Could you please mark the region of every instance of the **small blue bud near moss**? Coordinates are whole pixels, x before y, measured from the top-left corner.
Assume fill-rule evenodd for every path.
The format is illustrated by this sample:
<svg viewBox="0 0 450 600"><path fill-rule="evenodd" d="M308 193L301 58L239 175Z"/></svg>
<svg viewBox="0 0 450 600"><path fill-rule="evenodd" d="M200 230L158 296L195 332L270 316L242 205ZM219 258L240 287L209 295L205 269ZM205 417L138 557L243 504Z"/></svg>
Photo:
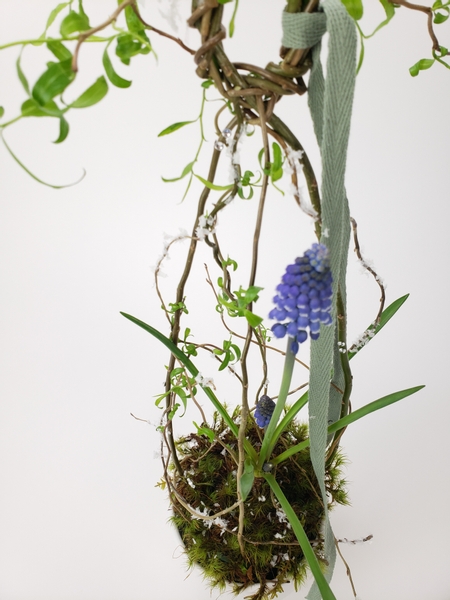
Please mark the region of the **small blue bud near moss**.
<svg viewBox="0 0 450 600"><path fill-rule="evenodd" d="M268 395L263 395L258 402L256 408L254 415L255 420L258 426L263 429L269 424L271 418L275 408L275 403Z"/></svg>
<svg viewBox="0 0 450 600"><path fill-rule="evenodd" d="M291 351L296 355L300 344L307 340L308 334L313 341L319 338L321 324L329 326L332 322L331 314L332 298L332 276L330 266L328 248L323 244L315 243L300 257L296 258L294 264L288 265L280 283L276 288L277 294L273 299L275 307L269 314L269 318L278 321L271 328L275 337L282 338L287 334L292 340Z"/></svg>

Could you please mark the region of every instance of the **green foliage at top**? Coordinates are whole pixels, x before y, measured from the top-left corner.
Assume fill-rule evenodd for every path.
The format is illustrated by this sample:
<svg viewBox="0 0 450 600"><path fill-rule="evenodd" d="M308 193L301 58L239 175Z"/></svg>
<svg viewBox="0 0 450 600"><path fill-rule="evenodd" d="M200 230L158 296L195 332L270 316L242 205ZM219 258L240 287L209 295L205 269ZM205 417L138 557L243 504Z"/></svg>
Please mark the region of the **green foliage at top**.
<svg viewBox="0 0 450 600"><path fill-rule="evenodd" d="M73 7L74 1L60 3L51 11L47 19L44 32L37 38L4 44L0 49L19 46L20 52L16 62L16 73L26 96L21 106L20 114L4 122L0 122L0 132L23 118L40 117L47 117L59 120L59 134L54 143L62 143L69 135L69 125L66 114L72 109L88 108L97 104L105 97L108 91L108 81L117 87L124 88L131 86L131 81L123 78L116 72L108 52L110 45L115 43L115 53L123 64L129 65L132 57L141 54L148 54L153 50L144 26L131 6L127 5L123 11L125 15L125 28L112 21L114 29L104 37L98 36L95 32L90 35L91 23L80 0L76 11ZM71 90L71 84L75 81L78 67L78 53L83 51L83 43L104 43L105 47L102 56L102 64L106 75L101 75L83 92L74 99L68 101L67 97ZM26 48L45 44L52 57L34 83L30 84L21 64L22 53ZM14 159L27 170L5 142L6 147ZM50 32L59 19L58 36ZM0 118L4 116L4 109L0 113ZM30 173L36 180L40 179Z"/></svg>

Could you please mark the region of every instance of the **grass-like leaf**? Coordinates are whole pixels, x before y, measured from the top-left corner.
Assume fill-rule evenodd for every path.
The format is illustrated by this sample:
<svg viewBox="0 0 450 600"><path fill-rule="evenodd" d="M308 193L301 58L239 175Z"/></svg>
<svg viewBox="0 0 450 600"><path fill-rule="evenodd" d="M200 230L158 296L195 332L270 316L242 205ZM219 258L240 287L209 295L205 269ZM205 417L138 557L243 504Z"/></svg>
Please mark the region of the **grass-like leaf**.
<svg viewBox="0 0 450 600"><path fill-rule="evenodd" d="M383 397L366 405L337 421L328 427L328 434L332 434L371 413L386 407L416 393L426 386L421 385L393 393ZM308 447L310 443L309 438L299 444L291 447L286 451L270 461L275 465L285 460L294 454Z"/></svg>
<svg viewBox="0 0 450 600"><path fill-rule="evenodd" d="M306 535L301 523L293 509L273 475L269 474L264 474L265 479L269 484L274 494L280 503L290 523L304 554L321 594L323 600L336 600L336 599L323 574L316 556Z"/></svg>
<svg viewBox="0 0 450 600"><path fill-rule="evenodd" d="M151 326L140 320L126 313L120 312L123 316L143 329L152 335L168 348L173 355L179 360L194 377L198 375L199 371L188 357L168 338ZM235 436L238 437L238 427L224 407L215 395L211 388L205 386L201 386L203 390ZM256 461L256 453L248 440L244 440L245 449L250 457Z"/></svg>
<svg viewBox="0 0 450 600"><path fill-rule="evenodd" d="M406 294L393 302L381 313L379 324L375 327L369 326L368 330L373 330L374 332L370 339L369 339L367 343L383 328L396 313L401 307L408 298L410 294ZM351 352L349 350L348 354L349 360L353 358L359 351L355 351Z"/></svg>

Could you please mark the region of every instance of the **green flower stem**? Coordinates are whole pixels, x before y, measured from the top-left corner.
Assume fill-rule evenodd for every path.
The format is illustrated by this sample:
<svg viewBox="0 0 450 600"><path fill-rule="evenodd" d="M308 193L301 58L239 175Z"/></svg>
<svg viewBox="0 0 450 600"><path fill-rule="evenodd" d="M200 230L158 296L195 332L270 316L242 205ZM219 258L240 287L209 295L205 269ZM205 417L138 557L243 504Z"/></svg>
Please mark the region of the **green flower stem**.
<svg viewBox="0 0 450 600"><path fill-rule="evenodd" d="M291 349L293 339L289 336L288 338L283 372L280 390L276 405L270 421L265 433L260 453L257 469L260 471L270 455L276 442L275 432L278 421L284 408L292 377L295 360L295 356Z"/></svg>
<svg viewBox="0 0 450 600"><path fill-rule="evenodd" d="M9 121L0 124L0 127L4 129L10 125L24 118L24 115L18 115L18 116L14 118Z"/></svg>
<svg viewBox="0 0 450 600"><path fill-rule="evenodd" d="M353 380L349 362L349 357L347 351L341 353L341 364L344 376L345 386L342 401L342 408L340 416L341 418L345 417L348 413ZM337 299L338 325L338 340L343 344L345 349L347 345L347 318L341 292L342 291L338 290Z"/></svg>
<svg viewBox="0 0 450 600"><path fill-rule="evenodd" d="M336 600L336 599L323 574L319 563L307 537L299 519L285 496L276 480L272 474L263 474L281 505L291 525L304 554L322 596L322 600Z"/></svg>
<svg viewBox="0 0 450 600"><path fill-rule="evenodd" d="M287 428L289 424L295 417L302 408L307 404L308 400L308 391L306 391L294 404L285 414L282 419L277 426L273 436L275 445L282 432Z"/></svg>
<svg viewBox="0 0 450 600"><path fill-rule="evenodd" d="M363 417L398 401L419 391L426 386L421 385L390 394L364 406L348 415L340 419L328 427L328 434L332 434L347 426ZM270 461L273 465L277 465L287 459L294 454L303 450L310 446L310 440L308 439L294 446L293 446Z"/></svg>

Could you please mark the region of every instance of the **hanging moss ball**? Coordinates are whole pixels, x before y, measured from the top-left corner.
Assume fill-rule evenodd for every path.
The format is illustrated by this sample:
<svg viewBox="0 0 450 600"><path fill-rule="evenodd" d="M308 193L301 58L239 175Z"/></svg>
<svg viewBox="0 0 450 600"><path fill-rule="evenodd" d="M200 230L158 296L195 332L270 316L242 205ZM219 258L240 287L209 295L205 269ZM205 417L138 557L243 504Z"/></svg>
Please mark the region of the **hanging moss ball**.
<svg viewBox="0 0 450 600"><path fill-rule="evenodd" d="M172 520L180 533L190 567L197 564L212 587L218 587L222 592L229 583L236 594L255 584L259 588L247 599L256 600L274 598L281 592L283 583L293 581L297 589L306 578L307 564L300 546L284 512L263 477L256 477L253 487L244 504L244 556L241 552L238 541L239 507L218 516L213 516L232 507L237 502L237 439L219 415L215 413L213 423L207 426L216 433L212 442L207 435L192 434L178 440L177 446L183 477L174 470L171 475L173 515ZM299 518L319 561L324 565L322 528L324 511L320 489L311 462L308 448L295 454L272 469L272 473ZM344 459L337 451L326 466L326 487L329 499L328 509L336 503L348 504L342 470ZM308 436L308 425L292 422L277 442L272 456L278 456L288 448L305 440ZM261 445L261 433L252 419L248 420L247 437L257 451ZM235 420L239 417L237 410L233 416Z"/></svg>

